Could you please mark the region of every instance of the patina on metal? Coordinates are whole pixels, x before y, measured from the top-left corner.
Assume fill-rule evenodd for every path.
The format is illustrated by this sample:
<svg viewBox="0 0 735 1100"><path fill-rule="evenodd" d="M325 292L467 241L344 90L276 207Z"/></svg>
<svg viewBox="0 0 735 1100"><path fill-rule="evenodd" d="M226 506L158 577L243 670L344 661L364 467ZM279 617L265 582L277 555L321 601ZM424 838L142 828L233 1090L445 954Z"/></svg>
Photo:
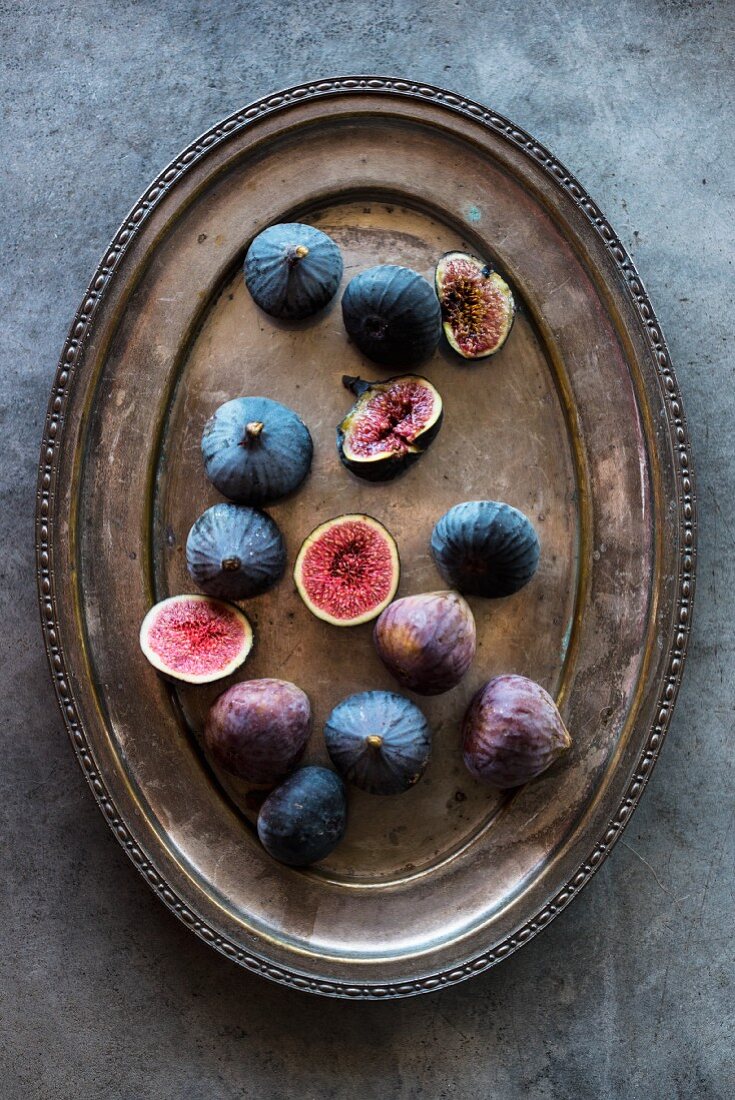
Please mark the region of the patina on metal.
<svg viewBox="0 0 735 1100"><path fill-rule="evenodd" d="M665 343L642 284L619 239L577 181L538 142L492 111L448 92L398 79L357 77L316 81L257 102L202 136L153 182L111 243L69 333L52 392L41 457L37 534L41 612L52 674L74 748L100 806L125 849L166 904L204 940L249 969L296 988L335 996L377 998L421 993L480 973L528 941L574 897L616 842L644 788L669 723L686 653L694 578L695 498L684 413ZM478 627L478 656L464 683L447 695L419 701L434 729L434 755L423 781L397 799L350 792L350 823L344 843L319 867L299 872L271 861L253 835L255 797L213 769L199 741L205 711L221 688L171 688L154 674L137 648L138 626L152 601L191 588L182 553L190 523L218 496L203 475L199 447L203 423L222 401L244 393L268 395L296 409L310 427L317 448L312 472L300 493L272 508L293 557L316 522L342 512L370 512L387 525L398 541L403 567L400 595L441 587L427 547L434 520L459 499L503 499L528 513L542 540L541 568L523 592L503 601L471 600ZM512 335L496 358L469 367L444 346L423 369L444 397L445 424L434 446L404 478L379 486L353 479L339 464L333 433L349 404L341 375L381 376L348 344L337 300L312 322L278 323L257 311L238 270L250 239L270 223L299 218L325 229L343 249L346 278L374 263L402 263L430 276L438 256L451 249L469 250L494 261L512 282L520 307ZM297 682L311 697L316 725L307 760L326 761L320 726L335 703L352 691L395 685L373 651L370 625L343 631L312 619L289 581L247 606L257 644L239 678L275 676ZM529 675L555 693L575 745L562 763L512 796L498 794L471 781L460 761L458 726L469 697L488 677L507 670Z"/></svg>

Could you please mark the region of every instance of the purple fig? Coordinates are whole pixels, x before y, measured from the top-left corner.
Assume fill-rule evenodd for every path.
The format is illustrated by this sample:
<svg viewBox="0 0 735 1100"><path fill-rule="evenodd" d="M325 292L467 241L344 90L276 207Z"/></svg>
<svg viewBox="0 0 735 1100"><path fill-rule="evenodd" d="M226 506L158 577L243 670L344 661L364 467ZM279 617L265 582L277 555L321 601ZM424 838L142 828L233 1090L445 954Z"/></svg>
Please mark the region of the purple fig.
<svg viewBox="0 0 735 1100"><path fill-rule="evenodd" d="M476 693L465 715L462 729L464 760L469 771L477 778L499 788L511 788L525 783L539 775L571 747L572 740L550 695L538 683L519 675L501 675L489 681Z"/></svg>
<svg viewBox="0 0 735 1100"><path fill-rule="evenodd" d="M382 613L375 626L374 639L378 655L391 673L402 686L423 695L441 694L456 686L467 671L475 655L476 643L475 621L470 607L459 593L452 591L440 591L405 597L392 602Z"/></svg>
<svg viewBox="0 0 735 1100"><path fill-rule="evenodd" d="M308 696L292 683L275 679L260 679L237 683L220 695L209 709L204 731L205 745L216 763L226 771L252 783L272 785L282 779L296 766L304 752L311 730L311 712Z"/></svg>

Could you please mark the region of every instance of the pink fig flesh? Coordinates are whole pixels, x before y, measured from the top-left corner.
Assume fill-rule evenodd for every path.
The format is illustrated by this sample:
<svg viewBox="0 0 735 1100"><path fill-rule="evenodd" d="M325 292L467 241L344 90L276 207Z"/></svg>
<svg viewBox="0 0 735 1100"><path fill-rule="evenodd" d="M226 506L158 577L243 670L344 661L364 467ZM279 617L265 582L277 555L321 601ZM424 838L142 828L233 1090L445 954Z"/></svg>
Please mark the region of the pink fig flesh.
<svg viewBox="0 0 735 1100"><path fill-rule="evenodd" d="M311 712L308 696L292 683L275 679L261 679L237 683L220 695L209 709L204 732L205 744L214 761L227 772L252 783L272 785L286 776L301 759L311 732Z"/></svg>
<svg viewBox="0 0 735 1100"><path fill-rule="evenodd" d="M462 731L464 760L469 771L477 778L501 789L519 786L538 776L571 747L572 741L553 699L538 683L519 675L503 675L490 680L474 697L465 715Z"/></svg>
<svg viewBox="0 0 735 1100"><path fill-rule="evenodd" d="M382 613L375 626L374 639L378 655L391 673L402 686L422 695L437 695L449 690L458 684L469 668L476 651L476 631L474 617L468 604L456 591L441 591L410 596L394 601Z"/></svg>

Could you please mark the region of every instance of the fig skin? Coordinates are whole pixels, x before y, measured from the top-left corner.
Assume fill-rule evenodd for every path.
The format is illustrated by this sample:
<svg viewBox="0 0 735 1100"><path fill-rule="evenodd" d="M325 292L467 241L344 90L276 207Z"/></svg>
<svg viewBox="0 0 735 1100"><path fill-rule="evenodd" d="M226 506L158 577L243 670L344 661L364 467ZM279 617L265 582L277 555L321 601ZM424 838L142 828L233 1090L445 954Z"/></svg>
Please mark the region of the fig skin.
<svg viewBox="0 0 735 1100"><path fill-rule="evenodd" d="M564 725L554 700L538 683L519 675L501 675L489 681L474 696L465 715L462 730L464 764L475 778L502 789L517 787L537 777L571 747L572 739Z"/></svg>
<svg viewBox="0 0 735 1100"><path fill-rule="evenodd" d="M305 693L292 683L275 679L260 679L236 683L221 694L210 707L204 728L204 742L214 761L224 770L242 779L258 785L272 785L280 781L297 765L303 754L311 732L311 710L309 700Z"/></svg>
<svg viewBox="0 0 735 1100"><path fill-rule="evenodd" d="M429 761L431 750L431 730L424 714L412 701L396 693L379 690L371 690L353 694L340 702L331 712L324 727L324 734L327 750L334 764L346 780L363 790L376 795L396 795L408 790L421 778Z"/></svg>
<svg viewBox="0 0 735 1100"><path fill-rule="evenodd" d="M347 802L342 780L331 770L318 766L308 766L300 769L288 778L268 796L260 810L257 823L258 836L265 849L274 859L291 866L306 866L325 858L337 845L343 837L347 822Z"/></svg>
<svg viewBox="0 0 735 1100"><path fill-rule="evenodd" d="M405 597L392 602L378 618L374 631L374 641L379 657L390 672L403 687L422 695L438 695L456 686L470 667L476 651L476 630L474 617L469 606L460 594L454 591L439 591Z"/></svg>

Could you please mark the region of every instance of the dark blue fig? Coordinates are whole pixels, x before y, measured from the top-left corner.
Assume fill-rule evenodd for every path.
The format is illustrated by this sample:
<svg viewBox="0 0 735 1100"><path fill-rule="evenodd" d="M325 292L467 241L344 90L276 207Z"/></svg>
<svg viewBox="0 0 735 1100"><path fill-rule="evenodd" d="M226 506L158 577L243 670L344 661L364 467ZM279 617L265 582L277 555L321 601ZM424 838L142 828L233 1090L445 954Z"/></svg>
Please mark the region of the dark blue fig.
<svg viewBox="0 0 735 1100"><path fill-rule="evenodd" d="M438 568L447 583L464 594L493 598L505 597L518 591L533 577L538 565L540 550L538 537L529 519L520 511L505 503L493 501L467 501L453 507L441 517L434 527L431 540L431 550Z"/></svg>
<svg viewBox="0 0 735 1100"><path fill-rule="evenodd" d="M262 505L276 500L295 490L309 473L314 448L309 431L297 414L282 404L265 397L242 397L231 400L220 406L205 426L202 439L202 453L207 477L223 495L238 503Z"/></svg>
<svg viewBox="0 0 735 1100"><path fill-rule="evenodd" d="M538 776L571 747L572 740L550 695L538 683L519 675L502 675L491 680L475 695L465 715L462 732L464 760L468 769L475 777L501 789L516 787Z"/></svg>
<svg viewBox="0 0 735 1100"><path fill-rule="evenodd" d="M311 712L309 700L303 691L290 682L266 678L235 683L218 697L209 709L204 729L204 742L214 761L226 771L254 784L272 784L281 780L297 765L303 754L311 732Z"/></svg>
<svg viewBox="0 0 735 1100"><path fill-rule="evenodd" d="M343 783L335 773L322 767L310 766L298 770L269 795L261 808L257 823L258 835L266 851L279 862L295 866L305 866L323 859L337 846L345 832L347 817L347 805Z"/></svg>
<svg viewBox="0 0 735 1100"><path fill-rule="evenodd" d="M311 316L323 308L335 295L342 276L343 263L340 251L334 241L323 232L309 225L298 223L284 223L269 227L255 238L248 249L244 266L245 282L256 304L267 313L280 319L293 320Z"/></svg>
<svg viewBox="0 0 735 1100"><path fill-rule="evenodd" d="M390 692L375 690L351 695L335 707L327 720L324 732L328 752L337 769L349 782L370 793L385 795L401 793L416 784L425 770L431 752L431 733L427 720L417 706L403 696Z"/></svg>
<svg viewBox="0 0 735 1100"><path fill-rule="evenodd" d="M342 298L343 318L346 330L360 351L376 362L389 365L402 365L416 362L430 356L436 348L441 334L441 310L434 290L427 280L413 270L393 265L379 265L357 275L348 283Z"/></svg>
<svg viewBox="0 0 735 1100"><path fill-rule="evenodd" d="M272 588L283 577L286 561L286 548L279 528L271 517L256 509L240 505L219 503L206 510L194 523L187 538L186 551L187 566L192 579L208 595L231 600L252 598Z"/></svg>

